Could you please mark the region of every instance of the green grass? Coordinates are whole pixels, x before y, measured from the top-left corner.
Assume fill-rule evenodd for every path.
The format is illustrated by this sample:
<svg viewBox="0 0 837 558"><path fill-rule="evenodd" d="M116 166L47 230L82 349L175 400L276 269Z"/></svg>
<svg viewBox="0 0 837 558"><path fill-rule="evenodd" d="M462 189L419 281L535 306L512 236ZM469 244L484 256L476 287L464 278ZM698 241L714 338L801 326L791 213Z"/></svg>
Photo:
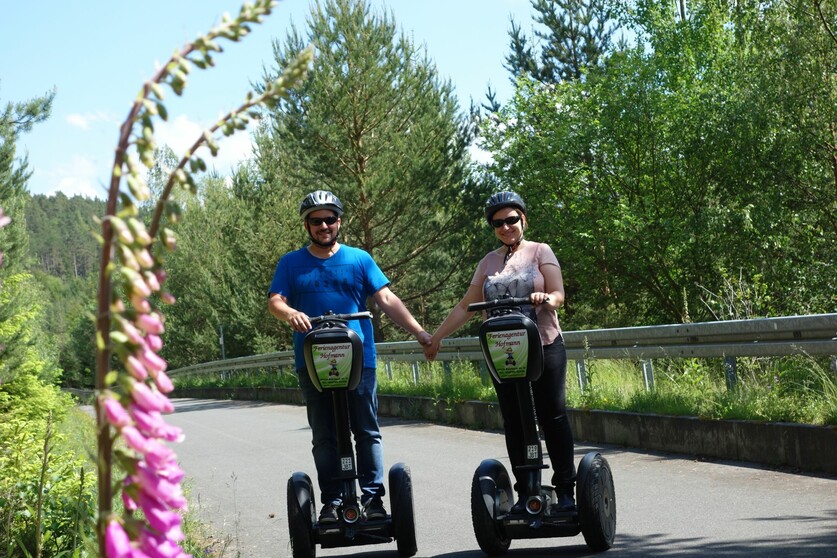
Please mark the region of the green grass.
<svg viewBox="0 0 837 558"><path fill-rule="evenodd" d="M567 398L569 407L720 419L733 419L825 425L837 425L837 379L827 359L798 356L777 358L737 358L737 382L734 389L728 389L724 364L721 359L659 359L654 361L654 389L646 389L640 363L626 360L587 360L588 385L583 392L579 387L575 362L569 361L567 375ZM487 373L477 363L458 361L451 363L447 370L441 362L419 362L417 375L410 363L378 363L379 393L424 397L449 402L472 400L497 401ZM175 378L175 385L182 388L215 386L232 387L298 387L296 375L288 371L279 374L274 370L249 370L224 375Z"/></svg>

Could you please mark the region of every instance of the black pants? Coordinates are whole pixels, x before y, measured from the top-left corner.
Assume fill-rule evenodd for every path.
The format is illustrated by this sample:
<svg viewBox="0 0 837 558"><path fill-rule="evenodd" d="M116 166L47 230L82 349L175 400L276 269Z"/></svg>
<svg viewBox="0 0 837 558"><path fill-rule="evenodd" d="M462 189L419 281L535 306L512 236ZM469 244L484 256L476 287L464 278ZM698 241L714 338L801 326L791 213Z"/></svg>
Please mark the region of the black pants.
<svg viewBox="0 0 837 558"><path fill-rule="evenodd" d="M575 481L574 444L571 428L566 413L566 380L567 358L563 340L560 336L555 342L544 347L544 368L541 377L532 384L532 391L538 423L552 464L553 471L552 484L557 488L572 489ZM525 486L525 476L518 477L517 467L525 462L525 446L520 411L518 405L515 386L511 383L499 384L493 381L504 423L505 438L508 454L517 483L514 487Z"/></svg>

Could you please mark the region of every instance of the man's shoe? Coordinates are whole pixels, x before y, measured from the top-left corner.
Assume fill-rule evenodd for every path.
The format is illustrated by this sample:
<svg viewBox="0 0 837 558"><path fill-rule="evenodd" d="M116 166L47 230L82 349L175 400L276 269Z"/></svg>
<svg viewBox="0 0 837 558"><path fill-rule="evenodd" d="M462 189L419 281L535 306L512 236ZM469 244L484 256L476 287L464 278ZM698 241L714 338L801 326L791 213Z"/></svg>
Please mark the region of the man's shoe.
<svg viewBox="0 0 837 558"><path fill-rule="evenodd" d="M364 505L364 514L368 520L384 519L387 517L387 513L381 500L373 498Z"/></svg>
<svg viewBox="0 0 837 558"><path fill-rule="evenodd" d="M571 493L565 492L559 492L556 499L556 503L551 506L553 512L560 512L571 511L575 509L576 507L575 501Z"/></svg>
<svg viewBox="0 0 837 558"><path fill-rule="evenodd" d="M319 516L319 524L330 524L338 522L338 517L337 510L335 504L331 503L323 506Z"/></svg>

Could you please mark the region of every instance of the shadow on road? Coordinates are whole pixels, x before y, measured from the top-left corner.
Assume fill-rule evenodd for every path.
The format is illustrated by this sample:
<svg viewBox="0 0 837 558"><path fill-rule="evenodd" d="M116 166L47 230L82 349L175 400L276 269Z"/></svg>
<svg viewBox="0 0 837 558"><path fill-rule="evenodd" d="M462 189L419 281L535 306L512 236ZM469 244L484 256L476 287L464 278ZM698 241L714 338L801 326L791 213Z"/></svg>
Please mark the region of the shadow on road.
<svg viewBox="0 0 837 558"><path fill-rule="evenodd" d="M176 409L176 414L209 410L243 408L256 408L276 405L275 403L259 401L243 401L221 400L174 399L173 399Z"/></svg>
<svg viewBox="0 0 837 558"><path fill-rule="evenodd" d="M693 539L679 539L660 534L641 537L617 535L616 543L609 551L598 553L591 551L584 544L578 545L558 546L550 548L524 548L525 541L513 541L509 550L504 556L511 558L524 556L534 558L572 558L599 555L606 558L621 557L665 557L670 556L704 558L709 556L716 558L758 557L763 558L813 558L831 555L837 544L837 534L823 534L822 536L796 539L778 538L755 541L727 542L719 543L697 538ZM434 558L485 558L485 554L477 548L472 551L461 551L434 555ZM422 556L420 548L417 556Z"/></svg>

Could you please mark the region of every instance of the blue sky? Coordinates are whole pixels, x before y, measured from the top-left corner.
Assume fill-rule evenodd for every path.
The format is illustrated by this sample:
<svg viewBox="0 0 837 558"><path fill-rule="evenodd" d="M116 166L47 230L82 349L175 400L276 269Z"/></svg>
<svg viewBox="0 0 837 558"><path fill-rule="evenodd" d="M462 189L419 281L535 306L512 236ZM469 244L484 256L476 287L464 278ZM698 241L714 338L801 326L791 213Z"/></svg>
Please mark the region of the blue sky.
<svg viewBox="0 0 837 558"><path fill-rule="evenodd" d="M0 14L7 23L0 37L0 104L24 101L57 89L51 118L20 138L18 155L27 155L33 175L28 184L31 194L52 194L58 191L103 199L119 128L142 84L174 51L219 23L222 13L237 14L242 3L235 0L148 0L140 1L92 0L69 2L60 0L5 2ZM530 0L369 0L374 7L391 11L399 28L417 44L425 46L441 77L451 81L465 109L472 99L481 103L489 83L503 102L513 93L503 61L507 51L511 16L531 34L532 14ZM253 82L261 78L263 66L273 67L271 43L275 38L283 42L291 22L304 31L310 0L282 0L272 15L239 44L222 41L225 52L216 56L216 67L206 71L194 69L182 99L167 93L168 123L157 126L157 142L170 145L178 153L221 114L238 106ZM250 153L249 134L241 132L224 142L214 164L221 173Z"/></svg>

